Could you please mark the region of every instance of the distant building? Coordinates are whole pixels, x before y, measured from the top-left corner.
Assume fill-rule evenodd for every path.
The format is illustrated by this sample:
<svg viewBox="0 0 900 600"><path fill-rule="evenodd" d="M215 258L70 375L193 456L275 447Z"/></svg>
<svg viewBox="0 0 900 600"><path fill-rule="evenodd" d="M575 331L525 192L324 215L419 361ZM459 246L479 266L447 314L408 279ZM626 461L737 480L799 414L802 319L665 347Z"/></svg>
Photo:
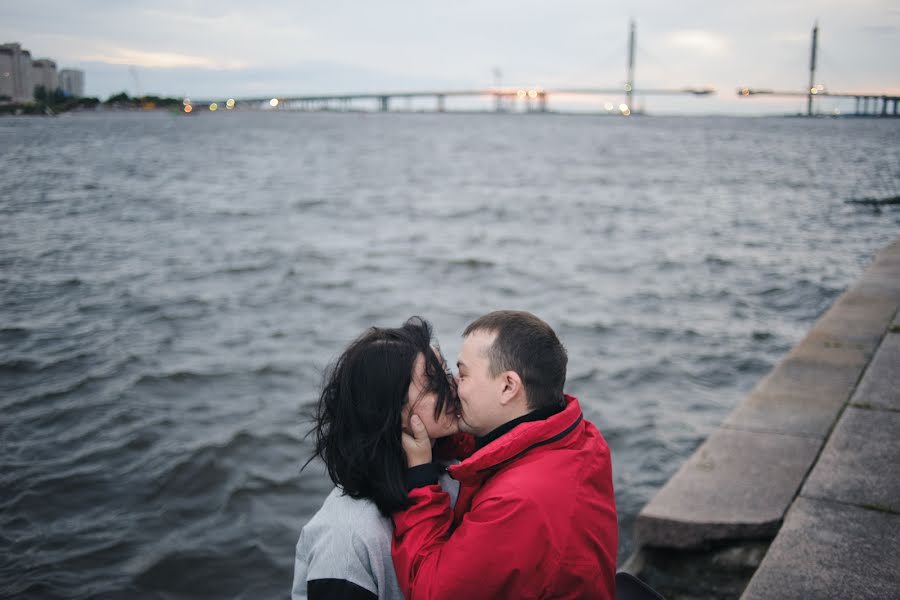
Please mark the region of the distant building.
<svg viewBox="0 0 900 600"><path fill-rule="evenodd" d="M14 90L13 67L13 55L12 51L6 48L0 48L0 101L7 101L12 99L15 94Z"/></svg>
<svg viewBox="0 0 900 600"><path fill-rule="evenodd" d="M64 69L59 71L59 87L66 96L75 97L84 97L84 72L76 69Z"/></svg>
<svg viewBox="0 0 900 600"><path fill-rule="evenodd" d="M32 83L34 87L41 86L49 93L53 92L59 87L57 69L56 63L49 59L37 59L32 62Z"/></svg>
<svg viewBox="0 0 900 600"><path fill-rule="evenodd" d="M33 69L30 52L23 50L19 43L0 44L0 95L8 98L15 102L25 102L33 100L34 84L32 74Z"/></svg>

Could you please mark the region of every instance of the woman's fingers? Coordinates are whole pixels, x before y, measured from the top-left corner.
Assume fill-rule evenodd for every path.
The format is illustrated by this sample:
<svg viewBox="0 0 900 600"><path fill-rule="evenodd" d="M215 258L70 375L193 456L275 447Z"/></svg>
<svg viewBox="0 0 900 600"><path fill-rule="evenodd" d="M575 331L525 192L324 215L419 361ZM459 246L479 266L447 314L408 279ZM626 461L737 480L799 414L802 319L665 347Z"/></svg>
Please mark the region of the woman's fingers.
<svg viewBox="0 0 900 600"><path fill-rule="evenodd" d="M401 435L401 440L403 448L407 458L407 467L412 467L431 462L432 458L432 452L431 441L423 422L417 415L413 414L410 418L409 422L411 433L404 431Z"/></svg>
<svg viewBox="0 0 900 600"><path fill-rule="evenodd" d="M410 425L415 439L417 443L422 442L428 442L428 434L423 422L419 416L415 414L413 414L410 419Z"/></svg>

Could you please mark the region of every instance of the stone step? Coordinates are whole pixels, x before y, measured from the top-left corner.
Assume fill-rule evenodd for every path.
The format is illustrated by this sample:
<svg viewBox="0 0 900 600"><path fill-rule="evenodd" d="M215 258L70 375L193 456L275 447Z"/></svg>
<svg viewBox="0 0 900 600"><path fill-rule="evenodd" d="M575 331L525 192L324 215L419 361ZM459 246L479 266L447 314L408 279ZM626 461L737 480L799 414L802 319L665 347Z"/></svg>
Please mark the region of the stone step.
<svg viewBox="0 0 900 600"><path fill-rule="evenodd" d="M900 239L881 251L853 287L841 295L810 331L698 449L637 516L634 533L637 547L702 548L729 540L773 538L816 461L820 451L856 388L860 387L852 402L873 402L879 406L893 406L897 399L891 395L900 372L895 334L889 334L900 304ZM879 372L874 378L862 378L867 368Z"/></svg>
<svg viewBox="0 0 900 600"><path fill-rule="evenodd" d="M740 600L795 600L799 598L822 598L883 599L897 598L900 585L900 514L889 513L828 501L801 497L794 502L777 537L742 595Z"/></svg>

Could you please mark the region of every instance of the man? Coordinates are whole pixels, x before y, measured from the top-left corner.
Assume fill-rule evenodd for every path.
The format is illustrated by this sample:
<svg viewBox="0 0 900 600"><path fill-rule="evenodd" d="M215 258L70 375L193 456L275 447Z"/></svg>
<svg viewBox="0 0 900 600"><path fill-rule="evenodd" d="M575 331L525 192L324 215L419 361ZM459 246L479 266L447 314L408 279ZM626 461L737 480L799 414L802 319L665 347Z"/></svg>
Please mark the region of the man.
<svg viewBox="0 0 900 600"><path fill-rule="evenodd" d="M437 484L438 469L432 461L431 445L420 419L414 415L402 437L407 458L411 508L394 514L393 559L401 587L407 599L550 598L613 598L618 535L608 447L594 425L584 420L577 399L563 393L568 355L552 329L537 317L527 312L499 311L481 317L467 327L459 360L458 394L461 402L460 429L476 436L476 451L448 471L461 484L455 509L451 510L448 496Z"/></svg>

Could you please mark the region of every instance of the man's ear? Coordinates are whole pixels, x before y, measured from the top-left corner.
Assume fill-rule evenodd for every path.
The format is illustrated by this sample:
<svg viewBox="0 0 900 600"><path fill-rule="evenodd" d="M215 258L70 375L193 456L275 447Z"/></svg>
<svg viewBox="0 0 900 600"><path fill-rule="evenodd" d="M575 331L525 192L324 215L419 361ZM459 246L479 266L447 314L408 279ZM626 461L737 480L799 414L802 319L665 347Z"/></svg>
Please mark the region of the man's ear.
<svg viewBox="0 0 900 600"><path fill-rule="evenodd" d="M500 398L500 405L506 406L524 393L524 388L520 375L514 371L506 371L501 376L503 379L503 387Z"/></svg>

